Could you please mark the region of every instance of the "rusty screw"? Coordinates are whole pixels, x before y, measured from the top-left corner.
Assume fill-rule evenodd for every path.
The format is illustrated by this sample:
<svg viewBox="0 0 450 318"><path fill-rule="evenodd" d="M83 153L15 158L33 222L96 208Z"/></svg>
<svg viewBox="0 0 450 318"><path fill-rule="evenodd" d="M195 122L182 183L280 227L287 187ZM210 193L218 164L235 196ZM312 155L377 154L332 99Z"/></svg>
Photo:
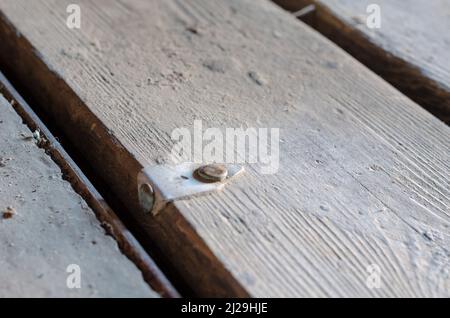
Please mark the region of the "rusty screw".
<svg viewBox="0 0 450 318"><path fill-rule="evenodd" d="M228 175L228 170L225 165L221 164L209 164L211 165L206 165L201 167L196 170L195 175L200 181L207 183L220 182L224 180L225 180Z"/></svg>

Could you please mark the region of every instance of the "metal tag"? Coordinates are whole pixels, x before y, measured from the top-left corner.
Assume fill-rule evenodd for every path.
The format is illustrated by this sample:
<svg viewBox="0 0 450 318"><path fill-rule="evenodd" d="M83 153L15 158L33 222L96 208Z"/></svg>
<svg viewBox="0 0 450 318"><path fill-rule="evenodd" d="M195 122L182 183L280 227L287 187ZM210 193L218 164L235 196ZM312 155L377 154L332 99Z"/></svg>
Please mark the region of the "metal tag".
<svg viewBox="0 0 450 318"><path fill-rule="evenodd" d="M144 168L138 175L138 190L140 203L145 212L150 212L155 216L170 202L202 195L222 190L227 182L240 174L244 171L244 167L236 165L225 165L227 169L227 176L223 181L217 182L204 182L195 177L195 172L203 165L191 163L184 163L176 166L164 165L157 165Z"/></svg>

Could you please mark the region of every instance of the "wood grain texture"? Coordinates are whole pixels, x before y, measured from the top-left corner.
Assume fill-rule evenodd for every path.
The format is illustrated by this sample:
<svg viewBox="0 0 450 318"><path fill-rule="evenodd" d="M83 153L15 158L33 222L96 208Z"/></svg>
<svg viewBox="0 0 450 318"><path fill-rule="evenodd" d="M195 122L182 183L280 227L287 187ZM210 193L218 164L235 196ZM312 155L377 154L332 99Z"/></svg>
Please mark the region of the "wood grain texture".
<svg viewBox="0 0 450 318"><path fill-rule="evenodd" d="M298 10L309 4L315 4L316 10L313 18L309 14L307 22L407 95L446 123L450 124L450 62L448 58L450 49L450 3L445 0L428 1L414 0L401 1L397 0L384 0L375 2L381 7L381 29L371 29L367 27L366 21L368 14L365 9L375 1L365 0L273 0L290 11Z"/></svg>
<svg viewBox="0 0 450 318"><path fill-rule="evenodd" d="M66 6L71 1L41 0L34 1L2 0L0 26L2 68L19 78L67 133L133 212L134 216L198 295L271 296L450 296L449 234L450 216L449 205L450 129L320 35L268 1L212 1L80 0L83 22L80 31L65 28ZM171 204L157 217L145 216L139 209L136 196L136 176L143 166L163 162L174 144L169 135L177 127L192 127L194 119L202 119L205 127L277 127L281 128L280 171L273 175L261 175L258 165L249 165L245 176L235 181L221 193ZM382 289L367 288L367 266L377 264L381 268Z"/></svg>
<svg viewBox="0 0 450 318"><path fill-rule="evenodd" d="M69 183L63 180L60 169L43 150L39 149L27 128L6 99L0 95L0 192L0 297L158 297L157 293L150 289L143 279L140 271L119 250L115 241L105 233L94 214L81 197L76 194ZM81 269L81 289L69 289L66 283L69 274L66 270L70 264L77 264ZM3 214L9 206L15 212L8 218Z"/></svg>

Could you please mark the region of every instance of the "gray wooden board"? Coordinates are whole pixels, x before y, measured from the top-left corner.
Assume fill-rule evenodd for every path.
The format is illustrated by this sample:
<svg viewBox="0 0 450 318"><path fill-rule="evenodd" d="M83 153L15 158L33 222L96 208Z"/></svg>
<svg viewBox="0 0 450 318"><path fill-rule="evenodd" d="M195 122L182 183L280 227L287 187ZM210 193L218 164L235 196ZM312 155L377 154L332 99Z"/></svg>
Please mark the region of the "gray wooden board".
<svg viewBox="0 0 450 318"><path fill-rule="evenodd" d="M315 18L309 20L314 27L340 45L379 74L444 121L450 123L450 9L450 2L446 0L425 1L421 0L382 0L378 1L360 0L273 0L288 9L295 11L311 3L316 5ZM367 9L370 4L377 4L380 9L380 28L369 28L366 22L369 16L373 16L373 11Z"/></svg>
<svg viewBox="0 0 450 318"><path fill-rule="evenodd" d="M115 1L108 0L78 1L82 10L82 29L71 30L65 26L67 0L1 0L0 32L6 47L0 50L3 66L20 77L29 90L54 117L129 207L133 214L194 291L201 295L302 296L450 296L449 232L450 218L449 203L450 129L323 37L268 1L239 0L151 1L145 0ZM161 163L172 149L171 133L175 128L192 126L195 119L202 119L204 127L280 127L280 170L274 175L261 175L259 165L247 165L246 174L233 182L221 193L177 202L154 218L139 211L136 195L136 176L144 166ZM369 265L380 267L381 288L370 288Z"/></svg>
<svg viewBox="0 0 450 318"><path fill-rule="evenodd" d="M158 297L144 281L140 272L119 250L115 241L105 234L91 209L86 204L73 190L68 182L62 180L61 172L57 165L36 145L30 130L21 123L21 119L14 111L11 105L0 94L0 289L0 297ZM80 267L81 288L69 289L66 283L70 275L75 273L72 268L66 271L71 263ZM15 210L11 218L4 218L4 213L9 208Z"/></svg>

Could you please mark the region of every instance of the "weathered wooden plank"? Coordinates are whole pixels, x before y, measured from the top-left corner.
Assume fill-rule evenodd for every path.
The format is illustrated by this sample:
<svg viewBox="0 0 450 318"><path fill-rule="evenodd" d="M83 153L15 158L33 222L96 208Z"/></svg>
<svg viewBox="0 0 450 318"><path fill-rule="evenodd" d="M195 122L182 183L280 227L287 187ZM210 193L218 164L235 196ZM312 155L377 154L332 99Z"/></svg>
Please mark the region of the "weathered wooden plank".
<svg viewBox="0 0 450 318"><path fill-rule="evenodd" d="M289 10L296 11L313 3L316 7L314 14L308 16L308 21L311 25L414 100L448 124L450 123L450 62L448 58L450 49L450 3L445 0L426 1L416 0L397 1L393 0L372 1L365 0L273 0L277 3ZM375 3L380 9L380 28L369 28L366 22L374 21L375 11L371 6Z"/></svg>
<svg viewBox="0 0 450 318"><path fill-rule="evenodd" d="M38 144L53 161L58 165L65 180L69 181L76 193L82 196L85 201L93 211L107 234L115 239L122 253L132 261L142 273L143 278L149 285L154 290L163 297L179 297L178 293L145 250L117 216L102 196L95 188L90 181L57 140L41 120L0 71L0 94L7 100L9 100L11 105L27 127L33 131L39 131L40 142Z"/></svg>
<svg viewBox="0 0 450 318"><path fill-rule="evenodd" d="M61 172L57 165L36 145L31 132L21 123L21 119L4 97L0 94L0 185L0 297L158 297L144 281L140 272L117 248L117 243L110 237L106 236L94 214L81 197L75 194L69 183L62 180ZM70 274L66 270L72 263L80 267L81 289L71 289L65 284Z"/></svg>
<svg viewBox="0 0 450 318"><path fill-rule="evenodd" d="M1 0L0 36L4 44L0 50L3 67L16 76L61 126L129 207L135 217L198 295L307 296L449 296L449 166L450 132L448 128L325 39L268 1L151 1L145 0L119 1L79 1L82 11L82 28L73 30L65 27L67 1L55 0L23 1ZM165 160L172 149L171 132L178 127L192 127L194 119L202 119L204 127L281 127L280 170L274 175L261 175L261 164L247 165L247 173L218 194L181 201L170 205L156 217L142 213L137 201L136 176L144 166ZM369 288L367 267L376 264L381 270L382 288Z"/></svg>

